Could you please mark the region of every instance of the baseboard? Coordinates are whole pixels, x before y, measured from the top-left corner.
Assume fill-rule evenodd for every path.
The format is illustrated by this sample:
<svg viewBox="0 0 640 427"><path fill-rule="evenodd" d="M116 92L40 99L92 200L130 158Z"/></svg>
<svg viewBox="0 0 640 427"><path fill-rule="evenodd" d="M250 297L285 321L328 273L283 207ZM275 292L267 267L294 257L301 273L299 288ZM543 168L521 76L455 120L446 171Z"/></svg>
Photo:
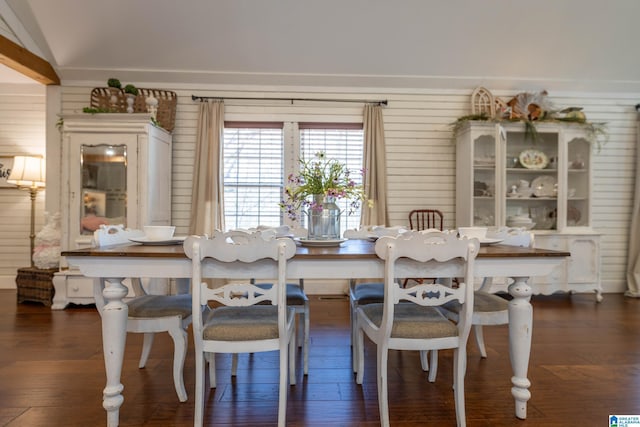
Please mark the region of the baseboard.
<svg viewBox="0 0 640 427"><path fill-rule="evenodd" d="M304 290L307 295L346 295L348 292L348 281L344 280L304 280Z"/></svg>
<svg viewBox="0 0 640 427"><path fill-rule="evenodd" d="M16 281L15 283L17 271L16 274L9 276L0 276L0 289L16 289Z"/></svg>

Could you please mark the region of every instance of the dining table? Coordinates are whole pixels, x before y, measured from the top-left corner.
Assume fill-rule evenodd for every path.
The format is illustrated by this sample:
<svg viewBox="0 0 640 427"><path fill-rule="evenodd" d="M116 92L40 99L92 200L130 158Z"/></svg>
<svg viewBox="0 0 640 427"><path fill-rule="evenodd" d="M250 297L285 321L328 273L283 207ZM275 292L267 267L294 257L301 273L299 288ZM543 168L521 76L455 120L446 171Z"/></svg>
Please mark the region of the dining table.
<svg viewBox="0 0 640 427"><path fill-rule="evenodd" d="M182 244L152 245L136 243L63 251L69 265L77 267L83 275L97 280L104 279L105 286L94 286L95 292L101 292L106 303L102 315L102 336L106 375L106 385L103 391L103 406L107 413L107 425L111 427L119 425L119 410L124 401L121 375L126 337L128 311L126 301L128 289L122 282L127 278L135 277L152 278L171 278L188 284L192 273L191 261L186 255ZM527 376L532 341L533 309L530 300L532 289L528 282L530 277L547 275L565 262L570 252L493 244L480 247L474 266L474 276L479 279L486 277L510 277L508 291L511 296L509 303L509 350L513 374L511 391L515 402L515 416L521 420L527 417L527 403L531 397L529 389L531 382ZM367 279L384 277L384 261L375 254L375 242L363 239L345 241L333 246L309 246L298 243L295 255L288 261L287 274L288 279ZM420 266L407 260L397 264L398 277L462 277L462 268L452 267L445 269L436 265ZM239 262L224 263L208 259L203 266L203 276L221 279L247 277L246 265ZM252 265L251 276L257 278L277 278L276 263L266 261Z"/></svg>

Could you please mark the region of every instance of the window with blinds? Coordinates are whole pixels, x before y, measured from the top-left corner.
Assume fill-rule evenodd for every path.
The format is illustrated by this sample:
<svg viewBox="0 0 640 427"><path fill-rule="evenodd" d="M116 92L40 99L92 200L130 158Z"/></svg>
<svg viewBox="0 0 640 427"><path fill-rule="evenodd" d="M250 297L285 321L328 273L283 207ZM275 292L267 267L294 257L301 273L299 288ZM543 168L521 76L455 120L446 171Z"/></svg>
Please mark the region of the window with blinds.
<svg viewBox="0 0 640 427"><path fill-rule="evenodd" d="M224 133L224 189L225 221L227 229L240 228L250 228L258 225L277 226L284 222L284 216L279 207L286 178L284 170L298 170L297 162L299 158L310 159L319 151L325 152L326 156L344 162L351 173L351 177L358 183L362 184L363 150L363 132L361 124L338 124L300 123L295 126L287 126L282 123L270 123L226 122ZM342 231L348 228L357 228L360 220L360 209L347 216L349 202L341 199L339 205L344 212L341 218ZM300 151L295 160L285 160L284 152L296 152L299 146ZM285 134L287 130L297 128L298 132L288 137ZM287 161L297 164L284 164Z"/></svg>
<svg viewBox="0 0 640 427"><path fill-rule="evenodd" d="M282 124L278 127L261 124L229 125L242 127L229 127L225 123L224 136L224 198L225 222L227 229L250 228L259 225L280 225L282 215L279 206L283 185L283 137Z"/></svg>

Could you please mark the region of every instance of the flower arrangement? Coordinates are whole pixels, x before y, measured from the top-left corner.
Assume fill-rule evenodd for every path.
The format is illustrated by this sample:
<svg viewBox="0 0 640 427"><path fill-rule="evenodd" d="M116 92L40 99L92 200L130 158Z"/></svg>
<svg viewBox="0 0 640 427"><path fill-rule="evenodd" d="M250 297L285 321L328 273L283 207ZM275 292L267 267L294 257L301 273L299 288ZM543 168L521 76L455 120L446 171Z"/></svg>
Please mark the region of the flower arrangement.
<svg viewBox="0 0 640 427"><path fill-rule="evenodd" d="M284 198L279 204L281 209L293 220L299 219L301 208L307 208L311 210L322 210L323 206L319 198L350 199L348 214L351 214L360 207L360 203L365 199L363 188L352 179L346 165L335 159L327 159L324 152L317 152L311 160L300 159L300 172L296 174L289 174L284 191ZM309 196L319 196L312 198L315 200L309 200Z"/></svg>

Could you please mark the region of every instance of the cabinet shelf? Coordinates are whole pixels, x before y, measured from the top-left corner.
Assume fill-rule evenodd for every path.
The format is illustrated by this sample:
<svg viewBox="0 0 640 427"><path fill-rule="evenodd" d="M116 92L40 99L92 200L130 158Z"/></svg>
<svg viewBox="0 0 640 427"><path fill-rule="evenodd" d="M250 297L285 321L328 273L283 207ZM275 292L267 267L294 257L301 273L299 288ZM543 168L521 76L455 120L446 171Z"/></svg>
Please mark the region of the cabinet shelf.
<svg viewBox="0 0 640 427"><path fill-rule="evenodd" d="M536 174L542 174L557 173L557 169L553 168L538 169L516 168L506 168L506 172L509 173L515 173Z"/></svg>
<svg viewBox="0 0 640 427"><path fill-rule="evenodd" d="M532 201L557 201L557 197L507 197L506 200L508 202Z"/></svg>

